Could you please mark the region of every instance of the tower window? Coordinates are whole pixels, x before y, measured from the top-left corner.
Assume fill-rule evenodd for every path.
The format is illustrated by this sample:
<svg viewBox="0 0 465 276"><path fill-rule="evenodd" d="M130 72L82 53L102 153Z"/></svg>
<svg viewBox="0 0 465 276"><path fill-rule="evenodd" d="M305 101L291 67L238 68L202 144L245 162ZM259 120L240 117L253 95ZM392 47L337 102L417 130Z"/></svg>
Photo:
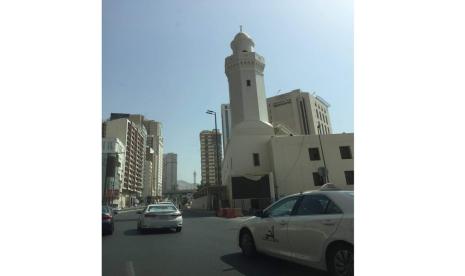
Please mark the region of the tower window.
<svg viewBox="0 0 465 276"><path fill-rule="evenodd" d="M246 83L249 88L251 85L251 81L249 80L247 80Z"/></svg>
<svg viewBox="0 0 465 276"><path fill-rule="evenodd" d="M314 186L322 186L324 183L325 182L322 176L317 172L313 172L312 177L313 175Z"/></svg>
<svg viewBox="0 0 465 276"><path fill-rule="evenodd" d="M341 159L352 159L352 153L350 147L351 146L341 146L339 147L340 149Z"/></svg>
<svg viewBox="0 0 465 276"><path fill-rule="evenodd" d="M354 185L354 171L344 171L346 180L346 184L349 185Z"/></svg>
<svg viewBox="0 0 465 276"><path fill-rule="evenodd" d="M253 153L253 156L254 166L260 166L259 154L257 153Z"/></svg>
<svg viewBox="0 0 465 276"><path fill-rule="evenodd" d="M316 160L320 160L320 157L318 148L308 148L309 152L310 160L312 161Z"/></svg>

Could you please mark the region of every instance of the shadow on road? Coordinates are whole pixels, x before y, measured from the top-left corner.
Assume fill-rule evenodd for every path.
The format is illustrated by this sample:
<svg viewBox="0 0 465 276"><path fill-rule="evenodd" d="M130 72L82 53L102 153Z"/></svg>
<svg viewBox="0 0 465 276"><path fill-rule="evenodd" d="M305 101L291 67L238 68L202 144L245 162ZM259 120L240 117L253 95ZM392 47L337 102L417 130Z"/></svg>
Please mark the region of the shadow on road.
<svg viewBox="0 0 465 276"><path fill-rule="evenodd" d="M176 232L170 229L155 229L145 230L143 231L145 232L141 233L136 229L130 229L125 231L124 230L124 235L129 236L138 236L142 235L161 234L171 234L176 233Z"/></svg>
<svg viewBox="0 0 465 276"><path fill-rule="evenodd" d="M120 219L115 218L114 221L115 222L121 222L136 221L136 222L140 219L136 218L132 218Z"/></svg>
<svg viewBox="0 0 465 276"><path fill-rule="evenodd" d="M183 211L182 209L182 214L183 218L187 218L204 217L215 217L216 215L215 211L211 211L194 209L184 209Z"/></svg>
<svg viewBox="0 0 465 276"><path fill-rule="evenodd" d="M260 275L275 276L281 275L324 276L328 276L325 272L306 267L298 264L260 254L252 259L247 258L240 253L235 253L222 256L221 260L225 263L233 267L234 268L225 269L224 272L232 270L236 270L241 274L250 276Z"/></svg>

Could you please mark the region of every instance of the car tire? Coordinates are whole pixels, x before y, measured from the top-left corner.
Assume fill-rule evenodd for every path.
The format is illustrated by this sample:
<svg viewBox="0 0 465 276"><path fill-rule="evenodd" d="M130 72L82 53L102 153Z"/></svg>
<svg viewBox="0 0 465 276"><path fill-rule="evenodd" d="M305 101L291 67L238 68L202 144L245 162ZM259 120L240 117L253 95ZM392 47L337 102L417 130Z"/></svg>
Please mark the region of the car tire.
<svg viewBox="0 0 465 276"><path fill-rule="evenodd" d="M240 236L240 245L243 255L245 255L247 257L252 257L256 256L257 253L253 237L249 231L244 231Z"/></svg>
<svg viewBox="0 0 465 276"><path fill-rule="evenodd" d="M182 227L177 227L176 230L176 232L181 232L182 231Z"/></svg>
<svg viewBox="0 0 465 276"><path fill-rule="evenodd" d="M331 276L354 276L354 253L353 246L346 244L340 244L330 249L328 256L327 263L328 271Z"/></svg>
<svg viewBox="0 0 465 276"><path fill-rule="evenodd" d="M114 224L112 224L111 228L108 233L110 235L112 235L114 231Z"/></svg>

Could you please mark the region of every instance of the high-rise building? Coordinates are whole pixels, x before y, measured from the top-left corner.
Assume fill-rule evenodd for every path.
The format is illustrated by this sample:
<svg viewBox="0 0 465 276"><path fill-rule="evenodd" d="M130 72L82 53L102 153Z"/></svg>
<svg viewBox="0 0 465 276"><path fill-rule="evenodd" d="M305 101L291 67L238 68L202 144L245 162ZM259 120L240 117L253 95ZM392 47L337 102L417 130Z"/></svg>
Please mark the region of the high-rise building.
<svg viewBox="0 0 465 276"><path fill-rule="evenodd" d="M154 200L155 195L154 192L153 187L154 187L153 183L154 179L152 174L153 172L153 162L152 164L153 159L154 151L151 147L147 146L146 149L146 155L144 169L145 167L144 174L144 179L143 194L144 202L148 203L152 203Z"/></svg>
<svg viewBox="0 0 465 276"><path fill-rule="evenodd" d="M209 186L216 185L221 185L221 162L222 158L221 141L221 133L214 130L211 131L205 130L200 133L201 157L201 184ZM218 133L218 136L215 134Z"/></svg>
<svg viewBox="0 0 465 276"><path fill-rule="evenodd" d="M125 148L124 177L122 191L122 206L132 206L138 202L138 198L142 198L144 168L145 162L145 152L147 133L145 127L139 125L126 118L120 118L105 122L105 134L107 138L117 138L121 141Z"/></svg>
<svg viewBox="0 0 465 276"><path fill-rule="evenodd" d="M295 135L332 134L332 128L328 109L330 105L320 97L311 95L307 92L303 92L299 88L290 92L275 96L267 99L268 113L270 123L276 128L281 128Z"/></svg>
<svg viewBox="0 0 465 276"><path fill-rule="evenodd" d="M163 155L163 191L164 193L169 192L175 192L177 189L177 154L173 153L168 153Z"/></svg>
<svg viewBox="0 0 465 276"><path fill-rule="evenodd" d="M125 145L117 138L103 138L102 141L102 196L103 194L102 203L115 205L119 207L122 205L122 196L121 198L124 178L125 156Z"/></svg>
<svg viewBox="0 0 465 276"><path fill-rule="evenodd" d="M147 130L148 135L147 144L150 147L154 150L152 161L152 174L153 180L152 185L153 195L158 199L162 199L162 195L163 167L163 153L164 149L162 131L162 123L157 121L149 120L143 120L143 124Z"/></svg>

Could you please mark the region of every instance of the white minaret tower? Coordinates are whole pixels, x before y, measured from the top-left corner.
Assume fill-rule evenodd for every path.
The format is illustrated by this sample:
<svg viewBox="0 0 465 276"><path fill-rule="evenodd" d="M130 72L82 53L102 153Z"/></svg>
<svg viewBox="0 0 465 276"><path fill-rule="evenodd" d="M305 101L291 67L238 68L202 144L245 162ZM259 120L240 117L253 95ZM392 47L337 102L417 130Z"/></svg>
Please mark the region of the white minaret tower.
<svg viewBox="0 0 465 276"><path fill-rule="evenodd" d="M230 45L233 53L225 59L225 72L228 79L230 104L231 124L231 136L225 151L225 156L222 165L222 182L225 186L231 206L235 206L237 199L233 196L248 190L247 185L254 183L267 184L270 188L270 194L264 196L274 198L274 194L271 156L269 143L274 133L274 129L268 121L268 116L263 73L265 65L265 59L254 51L254 43L250 36L242 31L242 27L240 32L236 35Z"/></svg>
<svg viewBox="0 0 465 276"><path fill-rule="evenodd" d="M273 127L269 123L266 102L266 98L263 73L265 65L265 61L263 57L256 53L254 49L255 44L250 36L242 31L242 25L241 30L234 38L230 45L234 53L225 59L225 72L227 76L229 84L229 89L230 105L232 116L231 124L233 134L239 132L244 133L245 129L249 129L254 128L256 133L257 128L262 128L261 134L267 133L271 133ZM240 130L236 128L241 125Z"/></svg>

